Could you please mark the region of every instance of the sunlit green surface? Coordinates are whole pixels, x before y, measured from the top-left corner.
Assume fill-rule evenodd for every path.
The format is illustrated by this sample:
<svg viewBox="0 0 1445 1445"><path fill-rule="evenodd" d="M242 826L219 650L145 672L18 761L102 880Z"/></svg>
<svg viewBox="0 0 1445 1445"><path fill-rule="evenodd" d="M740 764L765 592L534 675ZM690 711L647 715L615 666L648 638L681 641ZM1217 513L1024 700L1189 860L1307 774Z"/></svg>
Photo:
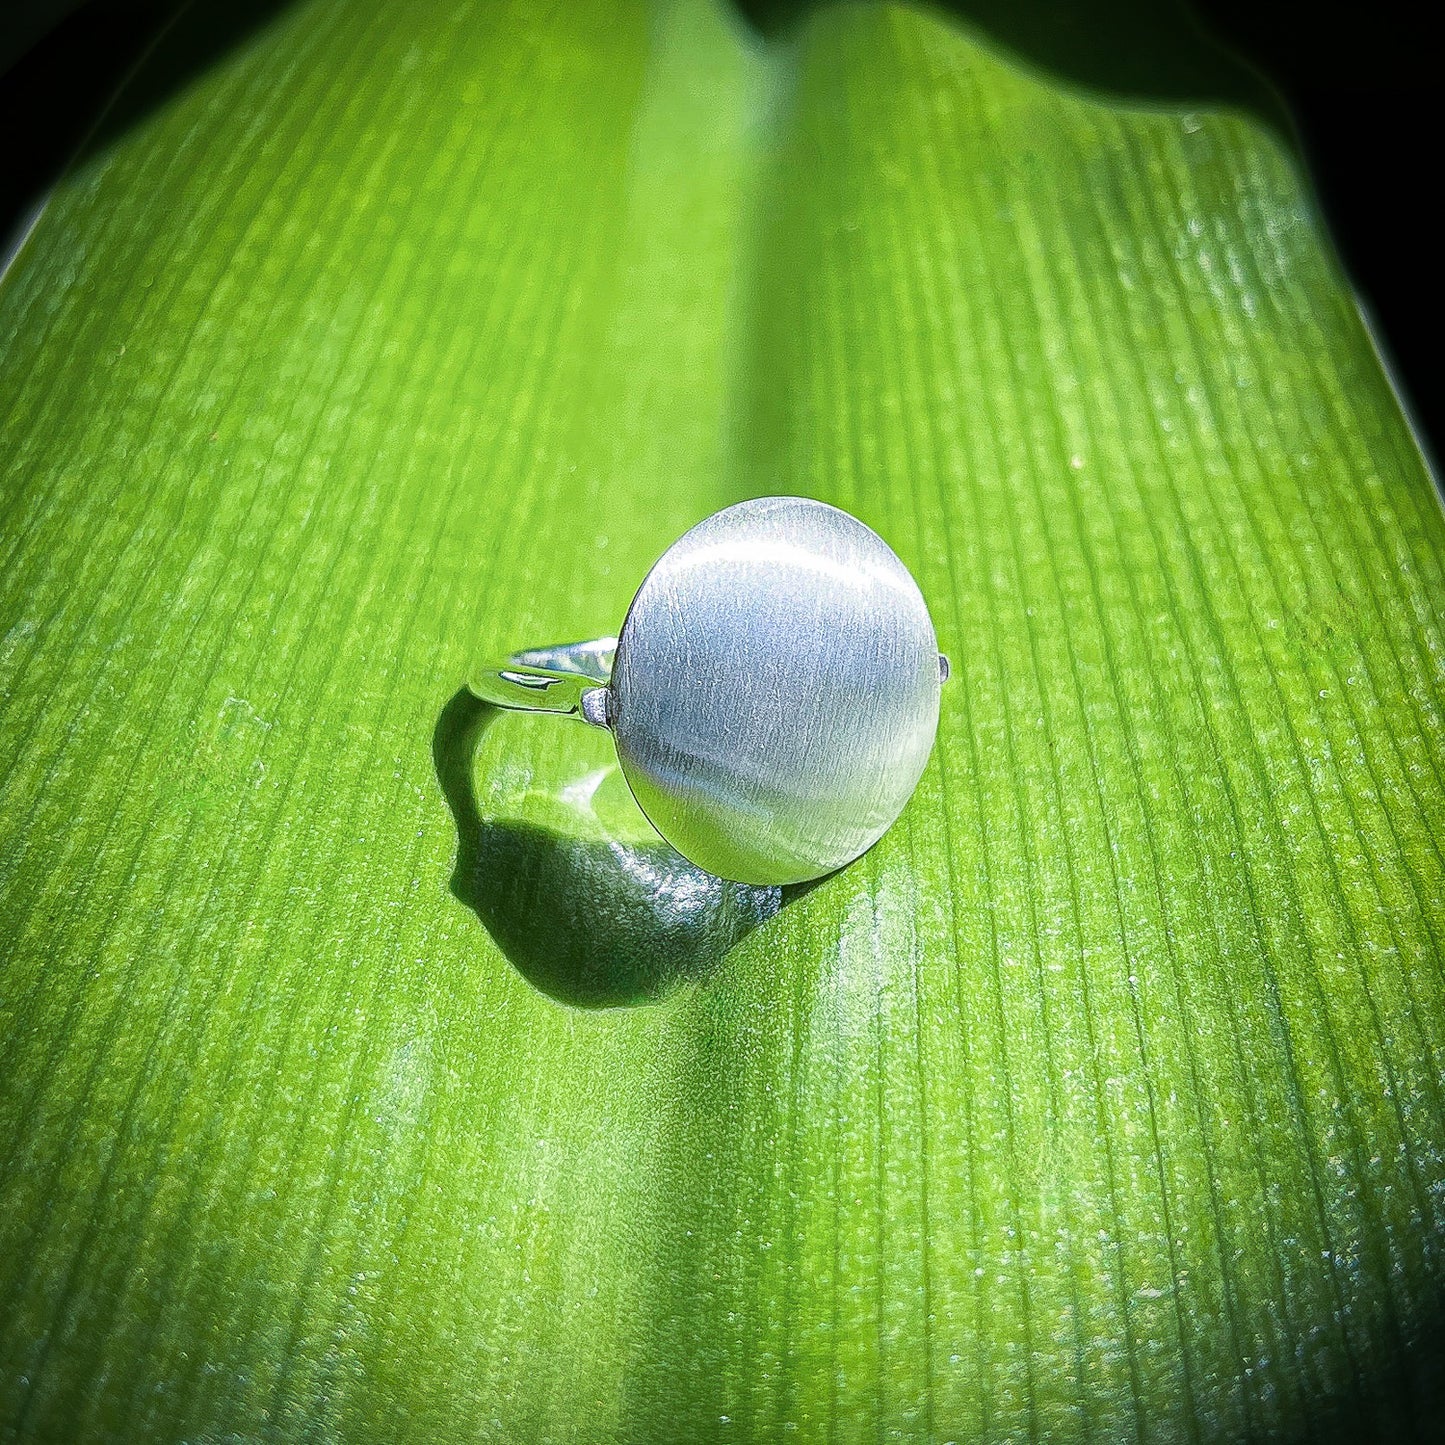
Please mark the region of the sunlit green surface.
<svg viewBox="0 0 1445 1445"><path fill-rule="evenodd" d="M4 482L0 550L0 1438L33 1440L1176 1440L1409 1438L1445 1412L1437 1362L1445 1292L1443 513L1284 147L1244 112L1084 97L938 12L841 5L766 40L708 5L350 3L308 0L204 73L64 183L0 290ZM430 754L438 718L474 662L512 646L613 630L646 566L686 526L729 500L779 490L826 497L878 528L918 574L953 666L934 760L905 819L871 855L765 921L710 979L649 1008L580 1011L531 987L447 887L459 841ZM513 718L488 728L476 757L478 803L557 830L582 813L536 797L607 761L604 737ZM546 910L516 878L544 946L571 926L566 885Z"/></svg>

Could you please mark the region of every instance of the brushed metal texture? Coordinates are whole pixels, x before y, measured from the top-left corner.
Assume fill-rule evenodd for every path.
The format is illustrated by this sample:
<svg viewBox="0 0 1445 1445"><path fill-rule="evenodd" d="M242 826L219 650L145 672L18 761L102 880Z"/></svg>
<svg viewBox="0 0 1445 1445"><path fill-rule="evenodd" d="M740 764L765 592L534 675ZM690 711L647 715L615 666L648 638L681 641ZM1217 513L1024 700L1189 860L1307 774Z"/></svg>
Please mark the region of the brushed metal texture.
<svg viewBox="0 0 1445 1445"><path fill-rule="evenodd" d="M917 785L936 737L942 676L936 636L922 593L906 567L876 533L845 512L813 500L776 496L730 506L691 529L664 554L637 592L618 638L609 712L624 776L645 813L670 844L699 867L725 878L752 884L785 884L821 877L860 856L893 824Z"/></svg>

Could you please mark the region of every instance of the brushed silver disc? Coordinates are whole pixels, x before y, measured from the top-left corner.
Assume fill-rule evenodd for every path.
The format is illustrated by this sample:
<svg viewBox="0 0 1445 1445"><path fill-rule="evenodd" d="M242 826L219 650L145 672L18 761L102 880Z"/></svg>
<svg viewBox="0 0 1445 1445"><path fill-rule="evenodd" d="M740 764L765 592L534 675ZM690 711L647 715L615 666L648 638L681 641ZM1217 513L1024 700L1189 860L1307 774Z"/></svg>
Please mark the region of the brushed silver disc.
<svg viewBox="0 0 1445 1445"><path fill-rule="evenodd" d="M668 842L696 865L723 878L754 884L782 884L817 878L859 857L893 824L917 785L936 736L941 684L937 639L922 594L906 567L876 533L842 510L808 499L775 496L730 506L691 529L665 553L639 588L620 633L611 685L611 717L623 773L643 811Z"/></svg>

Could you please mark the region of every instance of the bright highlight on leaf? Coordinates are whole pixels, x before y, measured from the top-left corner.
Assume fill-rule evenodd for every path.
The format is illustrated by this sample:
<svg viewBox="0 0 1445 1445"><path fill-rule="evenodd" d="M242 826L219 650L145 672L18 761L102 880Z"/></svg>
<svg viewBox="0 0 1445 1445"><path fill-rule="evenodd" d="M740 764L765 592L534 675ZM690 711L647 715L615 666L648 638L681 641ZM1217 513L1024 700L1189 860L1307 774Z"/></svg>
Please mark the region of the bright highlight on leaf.
<svg viewBox="0 0 1445 1445"><path fill-rule="evenodd" d="M1078 1440L1411 1439L1445 1416L1438 1362L1445 1307L1445 833L1441 506L1285 148L1238 105L1092 93L942 10L835 4L765 38L720 4L301 2L140 118L63 182L0 288L4 449L0 571L0 1438L23 1440ZM651 856L588 729L444 712L473 665L524 643L611 633L646 566L692 522L734 499L774 491L832 500L880 531L918 577L953 665L934 758L904 819L863 861L798 897L709 899L675 936L654 875L624 894L616 872ZM600 952L638 970L616 994L569 972Z"/></svg>

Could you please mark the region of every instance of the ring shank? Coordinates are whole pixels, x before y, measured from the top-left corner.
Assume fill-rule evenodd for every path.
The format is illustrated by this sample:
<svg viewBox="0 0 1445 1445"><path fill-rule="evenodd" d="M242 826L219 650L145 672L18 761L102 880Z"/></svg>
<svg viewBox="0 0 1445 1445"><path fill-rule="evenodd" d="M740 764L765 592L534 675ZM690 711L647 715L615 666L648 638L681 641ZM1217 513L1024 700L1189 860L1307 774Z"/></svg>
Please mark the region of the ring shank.
<svg viewBox="0 0 1445 1445"><path fill-rule="evenodd" d="M559 715L575 715L597 725L605 725L605 708L598 708L588 694L604 692L611 678L617 639L610 637L580 642L554 645L517 652L498 664L482 668L468 679L468 689L481 701L505 709Z"/></svg>

